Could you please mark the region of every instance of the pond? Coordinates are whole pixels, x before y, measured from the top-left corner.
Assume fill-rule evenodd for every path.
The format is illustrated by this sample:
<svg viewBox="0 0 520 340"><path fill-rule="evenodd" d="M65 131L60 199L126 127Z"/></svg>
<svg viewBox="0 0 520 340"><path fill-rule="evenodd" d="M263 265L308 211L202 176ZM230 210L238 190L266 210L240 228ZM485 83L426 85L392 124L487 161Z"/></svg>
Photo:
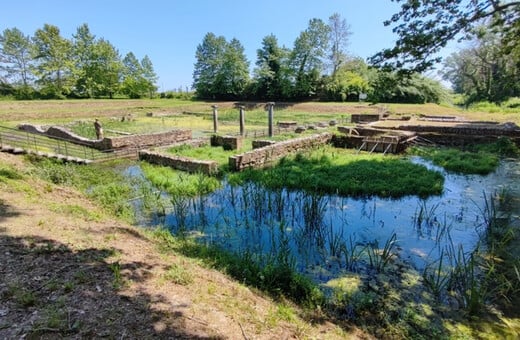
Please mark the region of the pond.
<svg viewBox="0 0 520 340"><path fill-rule="evenodd" d="M414 196L392 199L374 197L357 198L312 194L299 191L271 190L252 183L241 186L232 186L226 183L214 193L193 199L174 197L169 198L172 204L165 214L139 221L144 226L162 225L170 229L173 234L190 235L207 244L214 244L233 252L253 254L262 259L284 256L291 258L299 272L309 276L318 283L325 282L340 275L346 271L359 271L367 263L362 254L365 249L379 249L390 245L402 260L419 270L438 260L441 254L461 249L465 252L471 252L477 245L486 229L490 195L506 197L510 211L498 213L518 216L520 192L520 163L516 161L503 161L495 172L487 176L450 174L418 157L412 160L441 172L445 175L444 193L440 196L435 196L424 199ZM135 175L139 173L139 168L133 168L128 171Z"/></svg>

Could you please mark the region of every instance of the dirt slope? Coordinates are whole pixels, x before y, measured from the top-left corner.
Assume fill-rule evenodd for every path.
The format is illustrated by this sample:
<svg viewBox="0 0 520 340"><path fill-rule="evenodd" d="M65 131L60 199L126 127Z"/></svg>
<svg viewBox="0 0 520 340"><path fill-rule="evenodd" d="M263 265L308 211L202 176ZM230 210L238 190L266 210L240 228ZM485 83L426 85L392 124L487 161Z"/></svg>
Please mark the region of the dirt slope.
<svg viewBox="0 0 520 340"><path fill-rule="evenodd" d="M361 331L354 329L347 331L327 322L311 323L304 320L299 312L286 317L273 301L231 280L221 273L200 267L194 260L163 252L138 228L123 224L100 214L98 208L76 191L35 180L24 174L23 179L11 179L0 176L0 339L108 338L129 339L163 338L218 339L368 338ZM15 167L22 174L24 166L22 157L0 153L0 169ZM176 284L167 273L172 273L172 268L181 273L189 272L191 280L187 283Z"/></svg>

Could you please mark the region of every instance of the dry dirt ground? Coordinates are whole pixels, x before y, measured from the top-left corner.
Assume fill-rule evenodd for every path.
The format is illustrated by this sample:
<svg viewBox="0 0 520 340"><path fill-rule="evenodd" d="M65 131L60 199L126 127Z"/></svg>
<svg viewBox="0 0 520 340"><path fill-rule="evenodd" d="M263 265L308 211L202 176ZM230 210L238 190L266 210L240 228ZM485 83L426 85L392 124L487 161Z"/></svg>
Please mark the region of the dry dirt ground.
<svg viewBox="0 0 520 340"><path fill-rule="evenodd" d="M22 179L11 179L0 174L0 339L71 339L88 338L133 339L166 338L221 339L371 338L358 329L338 326L315 317L313 323L308 315L294 307L295 314L282 313L280 305L216 271L201 267L194 260L160 250L150 236L139 229L102 215L98 207L76 191L37 180L25 174ZM22 157L0 153L0 167L14 168L23 174L25 165ZM187 284L176 284L166 275L172 267L191 273L192 281Z"/></svg>

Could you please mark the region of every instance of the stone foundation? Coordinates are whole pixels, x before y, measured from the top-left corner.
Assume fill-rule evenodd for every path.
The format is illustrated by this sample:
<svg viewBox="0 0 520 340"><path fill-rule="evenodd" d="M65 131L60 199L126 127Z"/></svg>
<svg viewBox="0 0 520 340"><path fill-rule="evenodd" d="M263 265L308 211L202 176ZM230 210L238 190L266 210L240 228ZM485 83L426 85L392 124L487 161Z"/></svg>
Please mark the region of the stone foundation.
<svg viewBox="0 0 520 340"><path fill-rule="evenodd" d="M239 136L225 136L213 135L211 138L210 142L213 147L221 146L226 150L237 150L243 147L243 137Z"/></svg>
<svg viewBox="0 0 520 340"><path fill-rule="evenodd" d="M352 114L351 117L351 122L354 123L365 123L378 121L381 119L381 115L379 114Z"/></svg>
<svg viewBox="0 0 520 340"><path fill-rule="evenodd" d="M139 159L154 164L170 167L174 169L195 173L199 172L210 175L218 173L218 163L214 161L206 161L193 159L185 157L181 157L172 155L167 155L154 152L147 150L140 150L139 153Z"/></svg>
<svg viewBox="0 0 520 340"><path fill-rule="evenodd" d="M299 151L307 150L311 148L329 143L332 139L332 133L323 133L315 135L279 142L275 144L256 149L242 154L233 156L229 158L229 165L232 170L237 171L241 171L247 168L254 167L261 167L269 164L289 154L295 153Z"/></svg>

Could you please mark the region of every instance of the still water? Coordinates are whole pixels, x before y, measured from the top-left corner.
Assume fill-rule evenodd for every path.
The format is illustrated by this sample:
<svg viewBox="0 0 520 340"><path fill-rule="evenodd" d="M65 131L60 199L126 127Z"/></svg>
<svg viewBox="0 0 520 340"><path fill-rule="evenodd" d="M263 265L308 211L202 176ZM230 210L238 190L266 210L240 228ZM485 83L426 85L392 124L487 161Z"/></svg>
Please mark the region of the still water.
<svg viewBox="0 0 520 340"><path fill-rule="evenodd" d="M192 199L171 199L172 205L164 215L142 220L141 225L165 225L173 234L184 233L196 237L200 242L218 245L233 252L255 254L265 257L290 254L298 271L321 283L338 275L344 270L356 270L357 266L349 262L345 254L354 254L354 250L370 247L382 248L395 233L394 249L402 260L421 270L438 259L442 251L448 249L462 249L466 252L473 251L486 228L486 209L490 196L507 195L508 212L499 212L517 219L520 212L520 163L516 161L503 161L495 172L487 176L451 174L418 158L412 160L443 173L445 177L444 191L442 195L423 199L413 196L396 199L385 199L376 197L358 198L311 194L303 192L282 190L270 190L252 183L241 186L232 186L224 183L221 189L209 195ZM138 169L129 169L134 175Z"/></svg>

